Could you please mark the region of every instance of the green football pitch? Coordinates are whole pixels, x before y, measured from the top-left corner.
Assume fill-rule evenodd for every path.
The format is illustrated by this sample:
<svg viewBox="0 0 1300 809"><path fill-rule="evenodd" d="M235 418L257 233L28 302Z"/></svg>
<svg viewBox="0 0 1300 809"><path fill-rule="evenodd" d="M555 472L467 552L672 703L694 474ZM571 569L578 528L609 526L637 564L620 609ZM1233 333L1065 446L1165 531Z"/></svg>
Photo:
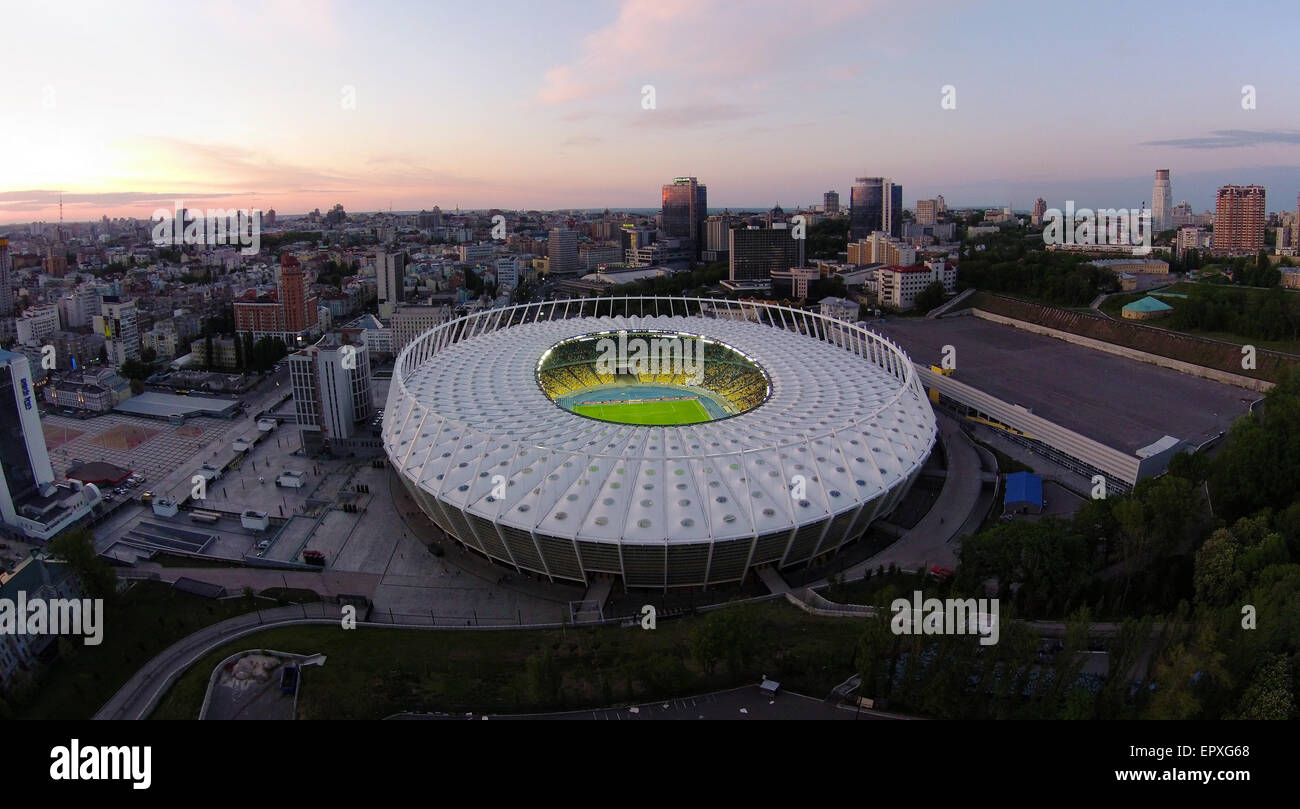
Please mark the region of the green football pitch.
<svg viewBox="0 0 1300 809"><path fill-rule="evenodd" d="M610 404L585 404L572 407L575 413L600 420L618 423L659 426L698 423L712 420L709 413L699 401L695 399L664 401L632 401Z"/></svg>

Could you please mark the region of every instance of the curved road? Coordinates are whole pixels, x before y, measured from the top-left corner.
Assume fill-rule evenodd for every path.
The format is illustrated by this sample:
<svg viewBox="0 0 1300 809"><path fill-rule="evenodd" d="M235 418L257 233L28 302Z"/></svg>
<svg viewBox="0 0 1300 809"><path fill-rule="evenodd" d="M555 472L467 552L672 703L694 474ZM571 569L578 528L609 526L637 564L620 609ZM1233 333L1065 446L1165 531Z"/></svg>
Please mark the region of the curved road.
<svg viewBox="0 0 1300 809"><path fill-rule="evenodd" d="M164 650L147 663L94 715L93 719L145 719L166 692L185 670L214 649L241 637L273 627L309 623L339 624L341 615L339 606L320 603L313 603L258 611L235 617L204 628L186 637Z"/></svg>
<svg viewBox="0 0 1300 809"><path fill-rule="evenodd" d="M943 413L938 413L938 427L947 451L948 463L942 490L935 504L919 522L896 541L874 556L843 571L841 575L845 582L863 577L866 571L893 564L905 569L938 566L956 568L956 549L953 542L979 504L983 482L983 472L976 446L957 421Z"/></svg>

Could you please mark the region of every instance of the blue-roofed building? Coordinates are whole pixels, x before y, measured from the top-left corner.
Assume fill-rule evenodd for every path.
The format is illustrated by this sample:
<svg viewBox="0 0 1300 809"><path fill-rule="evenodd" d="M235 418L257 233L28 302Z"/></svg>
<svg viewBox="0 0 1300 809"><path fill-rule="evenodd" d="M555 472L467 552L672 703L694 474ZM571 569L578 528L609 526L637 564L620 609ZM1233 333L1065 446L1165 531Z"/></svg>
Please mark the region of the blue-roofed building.
<svg viewBox="0 0 1300 809"><path fill-rule="evenodd" d="M1151 296L1147 296L1141 299L1132 302L1122 307L1122 316L1126 319L1149 319L1166 315L1173 310L1173 307Z"/></svg>
<svg viewBox="0 0 1300 809"><path fill-rule="evenodd" d="M1021 513L1040 514L1044 505L1042 479L1039 475L1023 471L1005 475L1004 514Z"/></svg>

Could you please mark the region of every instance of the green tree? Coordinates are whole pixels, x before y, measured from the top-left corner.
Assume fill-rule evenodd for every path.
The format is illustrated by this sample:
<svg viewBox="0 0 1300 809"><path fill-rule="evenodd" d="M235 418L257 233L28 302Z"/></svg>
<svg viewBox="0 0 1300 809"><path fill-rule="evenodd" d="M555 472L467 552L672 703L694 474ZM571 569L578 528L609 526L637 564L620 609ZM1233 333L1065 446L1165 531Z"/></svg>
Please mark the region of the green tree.
<svg viewBox="0 0 1300 809"><path fill-rule="evenodd" d="M121 375L128 380L137 381L145 379L149 376L151 371L150 367L140 360L132 358L128 358L122 365L120 369Z"/></svg>
<svg viewBox="0 0 1300 809"><path fill-rule="evenodd" d="M117 581L116 573L106 560L95 552L92 533L87 528L76 528L64 532L52 540L49 545L50 552L53 557L66 563L71 571L78 579L88 597L109 600L115 598Z"/></svg>
<svg viewBox="0 0 1300 809"><path fill-rule="evenodd" d="M1146 670L1138 671L1141 661L1146 657L1151 640L1153 622L1148 616L1140 619L1127 618L1122 622L1114 636L1107 645L1108 661L1108 675L1104 681L1096 703L1097 717L1103 719L1114 719L1128 717L1130 710L1126 703L1130 683L1135 680L1146 681Z"/></svg>
<svg viewBox="0 0 1300 809"><path fill-rule="evenodd" d="M1238 718L1249 720L1284 720L1293 718L1296 709L1292 683L1292 668L1286 656L1270 655L1267 662L1262 666L1242 697L1237 713Z"/></svg>
<svg viewBox="0 0 1300 809"><path fill-rule="evenodd" d="M709 631L707 623L702 623L692 631L690 645L693 656L707 675L712 676L716 671L717 665L721 661L723 654L720 640L716 633Z"/></svg>
<svg viewBox="0 0 1300 809"><path fill-rule="evenodd" d="M941 305L945 299L945 292L943 284L938 281L934 281L917 294L915 301L915 307L918 312L928 312Z"/></svg>
<svg viewBox="0 0 1300 809"><path fill-rule="evenodd" d="M1173 476L1182 478L1198 485L1206 480L1209 476L1211 465L1209 457L1202 453L1190 453L1185 451L1177 454L1171 459L1168 468L1168 473Z"/></svg>
<svg viewBox="0 0 1300 809"><path fill-rule="evenodd" d="M806 259L835 259L842 252L847 250L849 230L849 222L847 218L824 219L807 229L806 254Z"/></svg>
<svg viewBox="0 0 1300 809"><path fill-rule="evenodd" d="M888 661L892 657L898 638L890 629L888 613L881 611L874 617L866 620L863 632L859 639L856 653L859 673L861 677L860 695L872 699L884 696L888 693L889 677Z"/></svg>
<svg viewBox="0 0 1300 809"><path fill-rule="evenodd" d="M1197 602L1209 606L1225 605L1241 591L1244 579L1234 566L1241 545L1228 529L1219 529L1212 534L1195 554L1194 581Z"/></svg>
<svg viewBox="0 0 1300 809"><path fill-rule="evenodd" d="M1210 489L1217 516L1233 519L1255 513L1264 508L1282 509L1295 502L1300 489L1300 367L1287 373L1267 395L1258 413L1245 415L1233 424L1228 439L1215 458L1209 478Z"/></svg>
<svg viewBox="0 0 1300 809"><path fill-rule="evenodd" d="M709 613L692 634L691 651L706 673L713 674L719 661L725 661L729 671L733 674L741 673L751 665L757 650L756 638L758 634L751 610L741 606L726 608Z"/></svg>
<svg viewBox="0 0 1300 809"><path fill-rule="evenodd" d="M1085 707L1077 696L1071 700L1067 699L1076 689L1079 677L1087 658L1088 641L1092 620L1088 608L1084 605L1068 617L1062 650L1055 656L1052 681L1045 696L1044 714L1053 717L1061 715L1065 718L1090 718L1091 700L1087 702L1088 716L1078 715Z"/></svg>
<svg viewBox="0 0 1300 809"><path fill-rule="evenodd" d="M1201 626L1190 642L1177 642L1168 648L1156 664L1154 672L1155 688L1146 716L1153 719L1190 719L1198 717L1201 713L1205 693L1211 685L1226 682L1227 674L1224 664L1224 654L1220 651L1215 631L1210 626Z"/></svg>

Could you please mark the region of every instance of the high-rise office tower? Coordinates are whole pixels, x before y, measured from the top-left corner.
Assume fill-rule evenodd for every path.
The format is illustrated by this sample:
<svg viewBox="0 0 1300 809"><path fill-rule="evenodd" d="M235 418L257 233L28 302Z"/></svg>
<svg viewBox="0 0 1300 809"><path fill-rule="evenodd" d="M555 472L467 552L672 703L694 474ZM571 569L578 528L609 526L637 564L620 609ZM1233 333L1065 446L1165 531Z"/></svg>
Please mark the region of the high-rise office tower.
<svg viewBox="0 0 1300 809"><path fill-rule="evenodd" d="M140 342L135 301L122 301L118 297L104 297L101 306L101 314L94 317L94 331L104 337L108 362L119 370L128 359L140 359Z"/></svg>
<svg viewBox="0 0 1300 809"><path fill-rule="evenodd" d="M707 189L694 177L677 177L670 184L662 186L662 228L667 238L689 240L692 246L692 254L697 259L704 248L705 234L705 224L707 220Z"/></svg>
<svg viewBox="0 0 1300 809"><path fill-rule="evenodd" d="M785 227L769 229L734 229L729 231L729 243L730 279L734 281L769 281L772 271L784 271L803 265L805 240L793 238L795 230Z"/></svg>
<svg viewBox="0 0 1300 809"><path fill-rule="evenodd" d="M825 192L824 196L823 209L826 214L831 215L839 214L839 195L835 190Z"/></svg>
<svg viewBox="0 0 1300 809"><path fill-rule="evenodd" d="M1041 197L1036 199L1031 214L1031 224L1035 226L1042 224L1043 219L1046 213L1047 207L1046 201Z"/></svg>
<svg viewBox="0 0 1300 809"><path fill-rule="evenodd" d="M12 316L14 303L12 286L12 271L8 237L0 237L0 317Z"/></svg>
<svg viewBox="0 0 1300 809"><path fill-rule="evenodd" d="M37 393L31 379L30 361L22 354L0 350L0 519L13 530L38 539L48 540L85 516L100 500L99 491L93 486L73 482L57 485L38 413Z"/></svg>
<svg viewBox="0 0 1300 809"><path fill-rule="evenodd" d="M730 217L725 214L708 217L706 225L707 231L705 248L710 251L725 251L729 250Z"/></svg>
<svg viewBox="0 0 1300 809"><path fill-rule="evenodd" d="M577 232L569 229L553 229L548 232L547 251L549 273L553 275L566 276L576 275L580 269L577 246Z"/></svg>
<svg viewBox="0 0 1300 809"><path fill-rule="evenodd" d="M399 303L403 301L404 289L404 253L380 251L376 256L377 295L380 302L386 302Z"/></svg>
<svg viewBox="0 0 1300 809"><path fill-rule="evenodd" d="M1217 193L1215 218L1212 239L1213 251L1221 253L1238 253L1253 252L1263 249L1266 219L1265 210L1265 189L1259 185L1243 186L1228 185L1220 188Z"/></svg>
<svg viewBox="0 0 1300 809"><path fill-rule="evenodd" d="M1153 227L1156 232L1167 230L1173 227L1172 218L1172 195L1170 179L1170 171L1166 169L1156 170L1152 201L1152 219Z"/></svg>
<svg viewBox="0 0 1300 809"><path fill-rule="evenodd" d="M345 334L327 334L316 343L289 355L290 378L294 394L295 409L304 447L309 453L327 450L336 453L344 453L354 448L347 443L358 433L358 425L372 416L372 403L368 349L360 339L351 339Z"/></svg>
<svg viewBox="0 0 1300 809"><path fill-rule="evenodd" d="M1293 225L1293 230L1291 242L1292 246L1300 245L1300 195L1298 195L1297 202L1297 215Z"/></svg>
<svg viewBox="0 0 1300 809"><path fill-rule="evenodd" d="M858 177L851 188L850 213L850 240L865 238L875 231L882 231L894 237L901 236L902 218L902 186L894 184L888 177Z"/></svg>
<svg viewBox="0 0 1300 809"><path fill-rule="evenodd" d="M52 481L54 476L38 414L36 392L31 382L30 361L21 354L0 350L0 436L0 476L5 484L0 489L0 508L6 523L12 523L15 515L15 501L36 492L40 484Z"/></svg>
<svg viewBox="0 0 1300 809"><path fill-rule="evenodd" d="M315 325L315 305L310 313L307 310L304 272L300 262L293 256L287 253L282 256L280 282L280 302L283 307L284 327L286 332L300 333L308 329L309 325Z"/></svg>
<svg viewBox="0 0 1300 809"><path fill-rule="evenodd" d="M915 220L918 225L934 225L937 221L937 200L931 199L917 200L915 215Z"/></svg>

